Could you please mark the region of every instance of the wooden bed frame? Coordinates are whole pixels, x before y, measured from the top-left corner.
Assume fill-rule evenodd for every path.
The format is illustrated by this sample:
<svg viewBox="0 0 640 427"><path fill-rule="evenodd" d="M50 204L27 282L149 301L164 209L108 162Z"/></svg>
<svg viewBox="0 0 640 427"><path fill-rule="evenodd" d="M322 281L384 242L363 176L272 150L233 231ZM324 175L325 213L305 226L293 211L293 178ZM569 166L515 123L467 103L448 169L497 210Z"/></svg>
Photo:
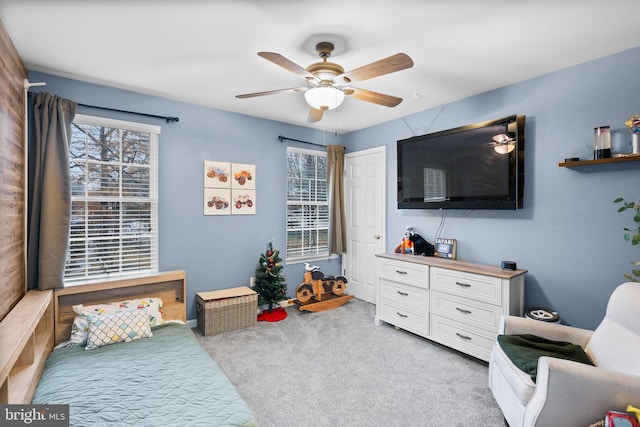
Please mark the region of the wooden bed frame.
<svg viewBox="0 0 640 427"><path fill-rule="evenodd" d="M186 274L182 269L139 277L107 281L100 281L67 287L53 291L30 290L0 323L0 404L26 404L30 403L44 368L46 360L55 345L68 340L75 315L71 306L79 304L92 305L130 299L157 297L161 298L163 303L163 320L186 320Z"/></svg>
<svg viewBox="0 0 640 427"><path fill-rule="evenodd" d="M158 297L162 299L163 305L163 320L177 320L186 321L186 275L184 271L178 270L148 276L87 284L76 286L70 286L54 291L55 328L55 346L69 339L72 325L75 314L72 309L73 305L82 304L87 305L100 304L130 299L136 299L152 297Z"/></svg>

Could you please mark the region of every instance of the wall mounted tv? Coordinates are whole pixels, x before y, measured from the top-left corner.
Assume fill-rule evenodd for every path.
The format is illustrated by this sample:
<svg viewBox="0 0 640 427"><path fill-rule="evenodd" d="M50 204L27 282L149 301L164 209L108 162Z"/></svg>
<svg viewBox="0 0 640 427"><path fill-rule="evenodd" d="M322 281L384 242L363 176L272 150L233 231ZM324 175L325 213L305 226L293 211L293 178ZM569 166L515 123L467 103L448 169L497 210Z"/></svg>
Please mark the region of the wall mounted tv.
<svg viewBox="0 0 640 427"><path fill-rule="evenodd" d="M460 127L397 141L398 191L398 209L521 209L523 205L524 173L524 138L525 116L513 116Z"/></svg>

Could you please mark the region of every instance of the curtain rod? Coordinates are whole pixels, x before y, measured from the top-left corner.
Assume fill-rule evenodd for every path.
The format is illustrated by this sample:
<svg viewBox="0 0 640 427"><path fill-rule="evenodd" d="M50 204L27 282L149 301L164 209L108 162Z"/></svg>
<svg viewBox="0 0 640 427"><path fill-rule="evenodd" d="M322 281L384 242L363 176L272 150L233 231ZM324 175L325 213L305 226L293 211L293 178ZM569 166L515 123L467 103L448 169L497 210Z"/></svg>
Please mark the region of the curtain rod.
<svg viewBox="0 0 640 427"><path fill-rule="evenodd" d="M89 105L81 103L77 103L77 105L82 107L98 109L108 111L123 113L155 118L164 119L167 123L174 122L179 122L179 117L173 117L156 115L145 113L135 112L118 109Z"/></svg>
<svg viewBox="0 0 640 427"><path fill-rule="evenodd" d="M303 143L313 145L319 146L325 148L326 148L326 146L321 144L305 141L291 138L280 135L278 138L279 139L281 143L285 140L286 140Z"/></svg>
<svg viewBox="0 0 640 427"><path fill-rule="evenodd" d="M124 110L105 107L96 106L80 103L75 103L79 106L89 108L100 109L100 110L116 112L129 114L148 117L155 118L164 119L167 123L174 122L179 122L179 117L173 117L157 115L150 114L146 113L142 113ZM31 96L36 92L28 92L26 95ZM39 86L45 84L33 84L33 86Z"/></svg>

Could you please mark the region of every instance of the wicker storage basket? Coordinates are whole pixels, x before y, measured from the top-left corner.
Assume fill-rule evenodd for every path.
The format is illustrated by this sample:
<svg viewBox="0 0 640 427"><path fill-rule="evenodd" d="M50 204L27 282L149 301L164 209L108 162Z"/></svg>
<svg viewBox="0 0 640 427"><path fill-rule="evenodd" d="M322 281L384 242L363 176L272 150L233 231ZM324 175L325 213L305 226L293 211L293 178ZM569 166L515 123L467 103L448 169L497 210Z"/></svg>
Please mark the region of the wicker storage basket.
<svg viewBox="0 0 640 427"><path fill-rule="evenodd" d="M238 287L229 289L207 292L197 293L197 324L199 329L204 336L212 335L243 328L257 324L257 295L254 291L247 287Z"/></svg>

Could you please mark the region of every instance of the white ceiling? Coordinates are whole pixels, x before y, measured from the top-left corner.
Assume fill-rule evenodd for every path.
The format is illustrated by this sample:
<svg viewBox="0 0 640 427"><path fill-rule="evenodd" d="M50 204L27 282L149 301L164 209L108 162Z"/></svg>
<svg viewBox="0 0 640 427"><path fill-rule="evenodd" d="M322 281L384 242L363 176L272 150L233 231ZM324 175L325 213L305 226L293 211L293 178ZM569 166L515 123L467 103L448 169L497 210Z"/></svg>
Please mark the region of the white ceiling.
<svg viewBox="0 0 640 427"><path fill-rule="evenodd" d="M0 1L0 17L28 69L249 115L344 133L353 131L624 50L640 45L637 0L329 0L315 2L290 0L152 1L37 1ZM288 93L248 99L234 98L238 94L304 86L305 80L256 55L260 51L275 51L303 67L318 61L314 43L324 40L335 41L336 50L330 60L350 70L402 51L410 56L415 64L413 68L352 85L404 98L400 106L389 108L348 98L338 109L326 113L323 120L311 126L306 123L308 109L302 93ZM114 108L126 108L122 105L102 105ZM173 115L177 112L168 111L159 113Z"/></svg>

